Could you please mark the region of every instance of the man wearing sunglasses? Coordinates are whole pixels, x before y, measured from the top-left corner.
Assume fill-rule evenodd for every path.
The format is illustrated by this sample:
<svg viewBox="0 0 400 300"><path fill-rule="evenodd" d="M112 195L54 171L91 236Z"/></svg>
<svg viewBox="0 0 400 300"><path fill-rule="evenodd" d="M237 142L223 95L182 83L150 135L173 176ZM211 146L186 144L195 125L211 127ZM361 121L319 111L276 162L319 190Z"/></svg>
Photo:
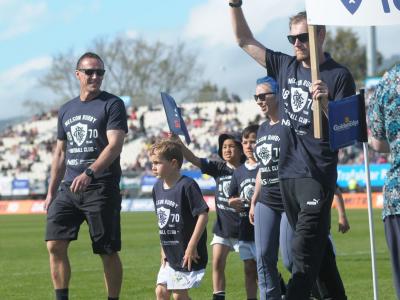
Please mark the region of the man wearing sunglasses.
<svg viewBox="0 0 400 300"><path fill-rule="evenodd" d="M323 115L323 139L315 139L313 129L313 115L312 106L313 100L321 101L325 115L328 100L340 99L355 94L355 84L351 73L332 59L328 54L323 52L323 44L326 30L324 26L317 26L317 45L319 52L319 65L321 80L311 83L310 50L306 12L302 12L290 18L288 40L293 46L294 56L271 50L255 39L246 21L241 6L243 0L229 0L230 11L233 28L239 46L267 70L268 74L276 79L280 87L278 96L281 121L279 175L281 191L287 217L294 230L292 245L293 263L292 274L285 299L309 299L310 291L317 275L326 286L332 299L346 299L344 288L337 268L332 246L328 239L330 220L330 212L337 176L337 152L332 152L329 147L327 120Z"/></svg>
<svg viewBox="0 0 400 300"><path fill-rule="evenodd" d="M51 174L47 196L45 202L47 213L46 242L50 260L50 270L57 300L68 300L68 291L71 269L68 257L68 249L70 241L77 239L80 226L85 220L89 227L93 253L100 255L103 265L105 282L108 293L108 299L118 299L122 282L122 266L118 252L121 248L120 218L121 200L119 184L121 174L120 155L127 130L127 123L125 107L123 101L117 97L100 89L105 72L103 60L96 54L89 52L82 55L78 61L75 73L80 85L80 95L64 104L59 110L57 132L57 141L52 163Z"/></svg>

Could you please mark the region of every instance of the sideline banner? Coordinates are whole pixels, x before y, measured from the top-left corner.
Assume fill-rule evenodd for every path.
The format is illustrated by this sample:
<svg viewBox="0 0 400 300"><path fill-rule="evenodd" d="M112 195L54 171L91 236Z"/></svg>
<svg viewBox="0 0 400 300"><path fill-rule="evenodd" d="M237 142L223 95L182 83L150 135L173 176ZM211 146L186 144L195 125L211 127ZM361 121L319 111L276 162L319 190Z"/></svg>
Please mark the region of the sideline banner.
<svg viewBox="0 0 400 300"><path fill-rule="evenodd" d="M44 200L15 200L11 201L0 201L0 215L13 214L43 214L45 213L44 206Z"/></svg>
<svg viewBox="0 0 400 300"><path fill-rule="evenodd" d="M365 176L366 178L365 171L363 165L338 165L338 175L337 184L341 187L347 188L350 181L352 180L356 180L358 185L362 187L366 187ZM383 187L386 177L386 175L390 168L390 164L370 164L370 178L372 187Z"/></svg>
<svg viewBox="0 0 400 300"><path fill-rule="evenodd" d="M332 25L355 26L397 25L395 24L400 24L400 0L306 0L306 7L308 22L309 25Z"/></svg>
<svg viewBox="0 0 400 300"><path fill-rule="evenodd" d="M12 200L10 201L0 201L0 215L27 214L45 214L44 207L44 200ZM153 199L148 198L143 199L123 199L121 207L121 212L133 212L154 211ZM344 200L346 209L367 209L367 197L366 193L342 193ZM382 193L373 193L373 208L382 208L383 204L383 197ZM209 207L210 211L215 211L215 200L214 196L204 196L204 199ZM333 203L333 207L335 207L335 203Z"/></svg>
<svg viewBox="0 0 400 300"><path fill-rule="evenodd" d="M366 209L368 206L368 198L366 193L343 193L342 195L344 200L345 208L348 209ZM372 193L372 202L373 208L382 208L383 206L383 197L382 193ZM333 203L333 207L337 207L335 203Z"/></svg>

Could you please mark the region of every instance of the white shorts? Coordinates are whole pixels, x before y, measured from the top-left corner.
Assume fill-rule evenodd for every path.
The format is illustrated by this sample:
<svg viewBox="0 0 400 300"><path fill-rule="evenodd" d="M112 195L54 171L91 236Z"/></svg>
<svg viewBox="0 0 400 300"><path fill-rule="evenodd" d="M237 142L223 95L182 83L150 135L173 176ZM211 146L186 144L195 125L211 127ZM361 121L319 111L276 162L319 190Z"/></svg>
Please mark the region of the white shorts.
<svg viewBox="0 0 400 300"><path fill-rule="evenodd" d="M219 244L221 244L230 247L230 251L240 252L239 251L239 243L238 239L232 238L225 238L214 234L211 242L210 245Z"/></svg>
<svg viewBox="0 0 400 300"><path fill-rule="evenodd" d="M165 266L161 266L157 278L157 284L166 285L168 290L187 290L185 289L195 288L199 286L203 277L205 273L205 269L200 270L196 271L186 272L177 271L170 267L168 263L166 263Z"/></svg>
<svg viewBox="0 0 400 300"><path fill-rule="evenodd" d="M256 249L255 242L253 241L239 241L239 251L240 259L243 260L256 260Z"/></svg>

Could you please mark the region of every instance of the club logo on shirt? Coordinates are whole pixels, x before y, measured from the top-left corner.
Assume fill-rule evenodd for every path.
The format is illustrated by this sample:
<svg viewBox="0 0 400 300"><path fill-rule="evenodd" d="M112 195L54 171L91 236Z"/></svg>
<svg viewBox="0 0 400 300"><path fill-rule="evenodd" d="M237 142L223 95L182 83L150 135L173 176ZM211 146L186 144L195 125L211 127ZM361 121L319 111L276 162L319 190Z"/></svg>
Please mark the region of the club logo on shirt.
<svg viewBox="0 0 400 300"><path fill-rule="evenodd" d="M76 124L71 126L71 131L74 142L79 146L81 146L86 139L87 133L88 131L87 124L84 124L80 122Z"/></svg>
<svg viewBox="0 0 400 300"><path fill-rule="evenodd" d="M223 192L225 197L227 198L229 197L230 181L223 181L222 184Z"/></svg>
<svg viewBox="0 0 400 300"><path fill-rule="evenodd" d="M246 185L243 189L241 197L249 202L250 202L253 196L254 192L254 185L250 183L251 184Z"/></svg>
<svg viewBox="0 0 400 300"><path fill-rule="evenodd" d="M300 88L293 88L292 86L291 91L291 105L293 112L297 112L301 111L304 107L307 101L308 97L308 93L304 91Z"/></svg>
<svg viewBox="0 0 400 300"><path fill-rule="evenodd" d="M264 144L262 144L256 148L256 153L257 155L261 160L263 164L263 165L267 165L270 160L271 160L272 156L272 144L262 143Z"/></svg>
<svg viewBox="0 0 400 300"><path fill-rule="evenodd" d="M170 209L168 209L164 207L159 207L158 209L157 207L158 224L160 229L164 228L165 226L168 222L170 214Z"/></svg>

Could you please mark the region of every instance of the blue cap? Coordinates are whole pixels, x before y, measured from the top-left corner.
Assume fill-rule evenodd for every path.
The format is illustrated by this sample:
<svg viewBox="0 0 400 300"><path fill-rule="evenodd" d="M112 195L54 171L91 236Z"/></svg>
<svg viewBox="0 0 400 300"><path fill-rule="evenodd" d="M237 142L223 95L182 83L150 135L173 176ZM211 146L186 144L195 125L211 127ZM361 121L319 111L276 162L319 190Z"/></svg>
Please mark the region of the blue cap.
<svg viewBox="0 0 400 300"><path fill-rule="evenodd" d="M278 92L279 88L278 84L274 78L269 76L267 76L257 79L256 84L256 85L265 84L263 83L269 84L271 88L271 92L274 92L276 95Z"/></svg>

